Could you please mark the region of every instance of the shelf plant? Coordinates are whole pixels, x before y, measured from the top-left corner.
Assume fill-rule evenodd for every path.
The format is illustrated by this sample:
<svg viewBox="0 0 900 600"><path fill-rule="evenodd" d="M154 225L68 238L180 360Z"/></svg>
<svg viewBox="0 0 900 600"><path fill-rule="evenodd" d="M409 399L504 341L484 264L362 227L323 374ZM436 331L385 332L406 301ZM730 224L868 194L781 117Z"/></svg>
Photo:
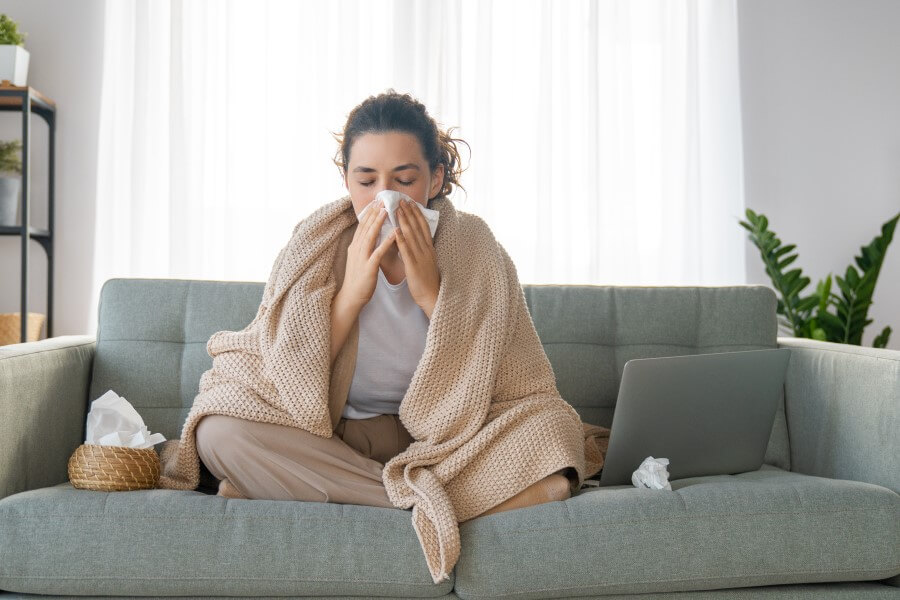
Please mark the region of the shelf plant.
<svg viewBox="0 0 900 600"><path fill-rule="evenodd" d="M25 86L27 81L27 74L30 56L24 45L26 34L19 31L17 23L5 14L0 14L0 82L5 80L16 86Z"/></svg>
<svg viewBox="0 0 900 600"><path fill-rule="evenodd" d="M861 247L861 255L853 257L856 265L850 264L846 269L843 276L830 274L818 281L814 291L806 295L802 294L812 280L798 267L785 271L798 257L795 244L785 245L769 227L767 217L748 208L745 213L747 220L738 223L749 232L748 237L759 250L767 273L778 296L777 309L779 327L794 336L847 344L861 345L864 329L874 320L867 318L875 287L888 247L892 241L900 213L882 225L881 232L868 245ZM873 347L885 348L893 330L887 325L873 340ZM836 282L838 293L831 291Z"/></svg>
<svg viewBox="0 0 900 600"><path fill-rule="evenodd" d="M8 141L0 141L0 226L15 226L17 220L18 198L21 185L21 177L22 170L21 155L22 145L19 139Z"/></svg>
<svg viewBox="0 0 900 600"><path fill-rule="evenodd" d="M0 173L15 173L21 175L22 170L21 155L22 145L20 140L17 139L6 142L0 140Z"/></svg>
<svg viewBox="0 0 900 600"><path fill-rule="evenodd" d="M0 14L0 45L7 45L24 46L24 41L27 34L18 31L18 24L5 14Z"/></svg>

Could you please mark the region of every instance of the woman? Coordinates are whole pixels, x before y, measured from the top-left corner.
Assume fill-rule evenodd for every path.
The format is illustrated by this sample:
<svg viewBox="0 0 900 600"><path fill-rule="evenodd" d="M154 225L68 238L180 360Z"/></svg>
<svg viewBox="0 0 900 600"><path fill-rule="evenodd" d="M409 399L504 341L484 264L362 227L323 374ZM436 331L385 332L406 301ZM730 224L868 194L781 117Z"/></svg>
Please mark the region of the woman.
<svg viewBox="0 0 900 600"><path fill-rule="evenodd" d="M296 428L220 415L207 415L199 421L196 431L197 451L203 463L219 481L219 495L237 498L290 499L392 507L381 479L385 462L404 451L414 440L399 419L399 406L421 357L441 280L429 226L419 207L401 202L397 212L398 227L376 247L376 240L388 213L377 203L360 218L347 251L344 280L331 306L331 357L332 364L358 318L359 338L356 365L343 414L331 438L323 438ZM400 191L425 208L434 198L448 195L459 182L459 154L454 139L440 130L420 102L392 91L365 100L350 113L342 135L337 136L340 146L335 159L358 217L382 189ZM481 514L489 514L570 497L570 477L577 482L577 475L565 468L539 481Z"/></svg>

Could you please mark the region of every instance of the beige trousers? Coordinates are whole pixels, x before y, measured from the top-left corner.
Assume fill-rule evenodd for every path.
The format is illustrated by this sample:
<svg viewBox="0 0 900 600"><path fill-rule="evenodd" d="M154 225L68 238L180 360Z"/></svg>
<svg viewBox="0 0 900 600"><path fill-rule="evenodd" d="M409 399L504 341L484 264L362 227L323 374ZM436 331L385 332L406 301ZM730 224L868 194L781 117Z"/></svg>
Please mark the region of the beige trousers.
<svg viewBox="0 0 900 600"><path fill-rule="evenodd" d="M298 500L374 506L393 508L382 481L382 468L389 459L404 451L413 439L395 414L383 414L367 419L341 419L332 437L326 439L298 428L254 421L223 415L208 415L200 419L195 431L198 454L210 473L220 480L227 478L238 492L251 499Z"/></svg>

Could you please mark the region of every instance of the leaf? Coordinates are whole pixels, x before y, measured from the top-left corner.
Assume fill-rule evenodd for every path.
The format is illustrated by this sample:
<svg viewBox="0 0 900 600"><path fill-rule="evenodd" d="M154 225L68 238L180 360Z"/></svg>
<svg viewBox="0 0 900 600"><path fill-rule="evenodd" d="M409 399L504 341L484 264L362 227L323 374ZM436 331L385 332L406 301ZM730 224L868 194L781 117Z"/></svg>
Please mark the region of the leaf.
<svg viewBox="0 0 900 600"><path fill-rule="evenodd" d="M794 308L798 311L809 311L818 306L819 304L819 296L815 294L806 297L798 301Z"/></svg>
<svg viewBox="0 0 900 600"><path fill-rule="evenodd" d="M843 326L842 321L832 314L824 311L823 311L816 314L817 323L826 333L826 337L827 341L838 342L842 339L843 333Z"/></svg>
<svg viewBox="0 0 900 600"><path fill-rule="evenodd" d="M786 285L789 285L795 281L800 277L801 273L801 269L792 269L783 275L783 280Z"/></svg>
<svg viewBox="0 0 900 600"><path fill-rule="evenodd" d="M843 331L841 342L860 345L864 328L873 321L867 318L878 277L888 248L892 240L900 215L899 213L881 226L881 235L877 236L867 245L860 248L860 255L854 257L855 262L862 272L858 271L852 264L847 267L844 278L834 276L843 297L840 301L834 301Z"/></svg>
<svg viewBox="0 0 900 600"><path fill-rule="evenodd" d="M782 269L793 262L798 256L797 254L793 254L784 259L784 260L777 263L778 269Z"/></svg>
<svg viewBox="0 0 900 600"><path fill-rule="evenodd" d="M840 318L843 323L849 320L849 314L850 310L848 305L842 302L843 303L836 304L836 308L838 317Z"/></svg>
<svg viewBox="0 0 900 600"><path fill-rule="evenodd" d="M852 288L846 281L839 276L835 276L835 280L843 295L844 300L850 303L855 294Z"/></svg>
<svg viewBox="0 0 900 600"><path fill-rule="evenodd" d="M868 270L871 265L877 262L878 251L873 249L871 246L862 247L862 256L855 257L855 261L862 271Z"/></svg>
<svg viewBox="0 0 900 600"><path fill-rule="evenodd" d="M867 312L868 306L872 304L871 301L857 303L852 309L851 312L851 317L859 317L864 318Z"/></svg>
<svg viewBox="0 0 900 600"><path fill-rule="evenodd" d="M860 282L860 278L859 274L854 267L848 265L847 269L845 279L848 285L852 288L857 288Z"/></svg>
<svg viewBox="0 0 900 600"><path fill-rule="evenodd" d="M796 305L797 299L801 291L807 287L810 281L808 277L802 277L795 280L785 288L788 290L792 306Z"/></svg>
<svg viewBox="0 0 900 600"><path fill-rule="evenodd" d="M778 250L773 253L776 258L782 256L782 255L791 251L796 248L797 245L791 244L782 247Z"/></svg>
<svg viewBox="0 0 900 600"><path fill-rule="evenodd" d="M768 229L768 218L747 208L745 212L748 221L740 223L748 232L748 238L759 249L766 273L771 280L778 296L777 314L784 317L788 331L799 337L809 330L809 312L816 305L808 301L803 303L801 310L795 309L800 302L799 294L810 282L809 278L802 276L802 269L796 268L785 273L784 269L797 259L797 255L785 256L797 247L793 244L784 245L774 232ZM779 261L782 256L786 257Z"/></svg>
<svg viewBox="0 0 900 600"><path fill-rule="evenodd" d="M817 293L819 297L819 303L818 312L826 312L831 291L832 279L830 273L825 280L820 280L817 286Z"/></svg>
<svg viewBox="0 0 900 600"><path fill-rule="evenodd" d="M758 218L755 212L751 209L747 207L745 213L749 221L753 224L754 228L758 225Z"/></svg>
<svg viewBox="0 0 900 600"><path fill-rule="evenodd" d="M890 326L886 326L878 336L877 335L873 342L873 347L878 348L886 348L888 342L891 334L892 330Z"/></svg>

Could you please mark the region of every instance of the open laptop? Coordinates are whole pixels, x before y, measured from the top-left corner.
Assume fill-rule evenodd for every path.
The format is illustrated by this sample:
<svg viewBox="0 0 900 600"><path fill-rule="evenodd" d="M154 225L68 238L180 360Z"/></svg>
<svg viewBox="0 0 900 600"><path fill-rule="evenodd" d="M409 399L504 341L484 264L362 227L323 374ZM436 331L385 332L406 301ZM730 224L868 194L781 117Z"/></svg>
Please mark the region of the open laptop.
<svg viewBox="0 0 900 600"><path fill-rule="evenodd" d="M625 364L611 427L609 444L598 486L632 485L631 476L646 457L668 458L669 481L687 477L736 473L757 470L762 464L778 405L782 398L785 375L790 356L790 349L766 349L760 350L633 359Z"/></svg>

